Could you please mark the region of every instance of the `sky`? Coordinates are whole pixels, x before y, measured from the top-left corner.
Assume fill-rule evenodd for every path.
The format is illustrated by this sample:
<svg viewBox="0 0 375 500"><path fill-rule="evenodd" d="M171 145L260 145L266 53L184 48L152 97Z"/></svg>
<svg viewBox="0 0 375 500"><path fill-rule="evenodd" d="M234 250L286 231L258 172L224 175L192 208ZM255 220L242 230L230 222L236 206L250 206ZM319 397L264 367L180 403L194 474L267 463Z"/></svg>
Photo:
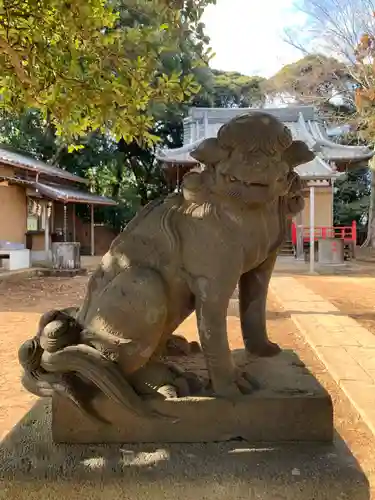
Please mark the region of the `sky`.
<svg viewBox="0 0 375 500"><path fill-rule="evenodd" d="M207 34L211 39L211 46L216 55L211 64L212 68L230 71L237 71L246 75L258 75L266 77L270 77L285 65L299 59L303 56L299 51L283 41L283 32L287 26L303 26L305 16L293 7L294 0L217 0L217 4L207 7L203 17Z"/></svg>

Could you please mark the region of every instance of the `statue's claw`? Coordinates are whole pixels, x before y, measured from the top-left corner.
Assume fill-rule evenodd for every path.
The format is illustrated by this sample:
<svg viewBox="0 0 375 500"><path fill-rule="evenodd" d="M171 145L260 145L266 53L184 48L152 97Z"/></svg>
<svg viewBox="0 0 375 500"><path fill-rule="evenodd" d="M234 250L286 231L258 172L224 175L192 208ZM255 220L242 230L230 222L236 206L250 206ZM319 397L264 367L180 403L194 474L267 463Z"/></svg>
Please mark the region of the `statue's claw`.
<svg viewBox="0 0 375 500"><path fill-rule="evenodd" d="M157 393L161 395L166 399L174 399L178 397L177 389L174 385L170 384L166 384L157 389Z"/></svg>
<svg viewBox="0 0 375 500"><path fill-rule="evenodd" d="M245 372L240 372L236 382L238 387L242 394L244 394L244 395L253 393L255 390L259 390L260 386L259 382L252 376L249 373Z"/></svg>
<svg viewBox="0 0 375 500"><path fill-rule="evenodd" d="M186 397L197 394L201 392L203 388L203 384L197 375L192 372L186 372L177 376L174 380L172 384L167 384L162 386L158 388L157 392L163 396L168 399L182 397Z"/></svg>
<svg viewBox="0 0 375 500"><path fill-rule="evenodd" d="M227 399L237 399L244 395L252 394L256 390L260 390L260 385L258 381L252 376L248 372L237 369L237 372L235 381L218 387L214 390L215 395Z"/></svg>

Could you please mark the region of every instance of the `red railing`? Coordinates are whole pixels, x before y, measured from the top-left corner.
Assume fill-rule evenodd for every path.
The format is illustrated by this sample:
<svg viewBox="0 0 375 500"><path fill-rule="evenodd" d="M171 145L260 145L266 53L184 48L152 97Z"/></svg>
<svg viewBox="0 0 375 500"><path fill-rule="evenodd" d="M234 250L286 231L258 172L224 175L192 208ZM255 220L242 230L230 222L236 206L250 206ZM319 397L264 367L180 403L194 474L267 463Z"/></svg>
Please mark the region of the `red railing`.
<svg viewBox="0 0 375 500"><path fill-rule="evenodd" d="M356 245L357 237L357 225L356 221L353 221L351 226L316 226L314 229L314 240L332 238L336 238L344 240L346 242L354 242ZM296 245L297 239L297 227L295 222L293 220L292 225L292 241L293 245ZM310 227L304 225L303 230L303 238L304 242L308 242L310 239Z"/></svg>

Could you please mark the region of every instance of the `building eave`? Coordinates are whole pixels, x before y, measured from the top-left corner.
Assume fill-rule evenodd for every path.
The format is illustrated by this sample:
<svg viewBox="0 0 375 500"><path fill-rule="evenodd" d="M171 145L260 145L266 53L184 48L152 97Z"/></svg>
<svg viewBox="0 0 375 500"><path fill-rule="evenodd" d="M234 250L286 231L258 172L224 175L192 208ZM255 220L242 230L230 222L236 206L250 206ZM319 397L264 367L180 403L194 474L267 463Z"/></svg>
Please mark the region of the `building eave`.
<svg viewBox="0 0 375 500"><path fill-rule="evenodd" d="M183 147L171 149L160 149L156 151L155 155L155 159L164 163L179 165L179 164L194 165L198 162L188 154L198 147L202 143L204 139L203 138L191 143L183 146Z"/></svg>
<svg viewBox="0 0 375 500"><path fill-rule="evenodd" d="M328 161L340 163L356 164L357 163L370 160L374 155L374 151L368 150L346 150L338 147L328 146L323 143L317 143L313 150L314 152L318 152ZM350 146L346 146L349 148Z"/></svg>
<svg viewBox="0 0 375 500"><path fill-rule="evenodd" d="M335 179L342 176L342 173L335 170L321 158L319 156L315 156L313 160L305 164L299 165L294 169L299 175L302 179L307 180L326 180Z"/></svg>
<svg viewBox="0 0 375 500"><path fill-rule="evenodd" d="M193 119L191 120L202 119L206 113L207 115L207 120L213 120L218 119L219 121L224 120L228 121L228 119L253 111L263 111L278 117L283 121L290 121L288 122L298 121L299 114L302 114L305 120L313 120L315 117L315 111L313 106L302 106L273 107L265 108L202 108L194 107L190 108L187 119Z"/></svg>
<svg viewBox="0 0 375 500"><path fill-rule="evenodd" d="M354 164L363 161L367 161L373 157L375 152L366 146L357 146L341 144L331 141L325 129L321 123L309 121L307 124L315 141L315 145L311 148L315 152L319 152L326 160L341 163L352 163Z"/></svg>
<svg viewBox="0 0 375 500"><path fill-rule="evenodd" d="M31 171L37 174L48 176L54 178L59 178L70 181L74 183L89 184L88 180L79 176L70 173L56 166L53 166L41 161L14 151L9 151L6 149L0 148L0 164L15 167L22 170Z"/></svg>
<svg viewBox="0 0 375 500"><path fill-rule="evenodd" d="M110 198L92 193L83 191L76 189L72 189L62 185L56 184L48 184L7 176L0 176L0 181L6 182L10 185L16 185L30 189L38 195L44 198L63 203L69 203L88 204L106 206L117 206L118 202Z"/></svg>
<svg viewBox="0 0 375 500"><path fill-rule="evenodd" d="M118 204L116 201L106 197L88 192L81 191L74 189L68 189L64 186L56 185L49 185L42 183L34 183L34 189L41 194L41 195L50 199L64 203L71 203L95 205L108 206L117 206Z"/></svg>

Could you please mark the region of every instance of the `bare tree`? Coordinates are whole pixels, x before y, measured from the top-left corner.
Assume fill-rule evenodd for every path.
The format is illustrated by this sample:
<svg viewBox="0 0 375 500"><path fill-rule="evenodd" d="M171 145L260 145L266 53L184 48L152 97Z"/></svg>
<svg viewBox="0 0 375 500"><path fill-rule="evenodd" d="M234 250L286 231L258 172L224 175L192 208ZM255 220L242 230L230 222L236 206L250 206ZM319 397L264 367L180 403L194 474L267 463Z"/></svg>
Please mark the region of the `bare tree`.
<svg viewBox="0 0 375 500"><path fill-rule="evenodd" d="M374 144L375 134L375 1L371 0L302 0L299 4L294 7L304 14L305 21L304 26L291 26L285 32L285 40L305 54L323 54L329 57L334 57L344 64L354 84L346 88L345 98L352 100L357 110L357 120L362 130L363 136ZM371 198L368 221L368 235L364 245L375 248L375 161L370 161L369 166L371 173Z"/></svg>
<svg viewBox="0 0 375 500"><path fill-rule="evenodd" d="M322 54L309 54L298 61L284 67L277 73L263 84L265 91L271 98L276 97L283 102L297 102L297 103L317 106L322 113L327 112L329 106L332 114L334 114L336 122L339 118L340 112L344 107L346 111L343 115L347 119L348 112L352 112L355 109L353 79L347 70L346 65L334 58L326 56Z"/></svg>

